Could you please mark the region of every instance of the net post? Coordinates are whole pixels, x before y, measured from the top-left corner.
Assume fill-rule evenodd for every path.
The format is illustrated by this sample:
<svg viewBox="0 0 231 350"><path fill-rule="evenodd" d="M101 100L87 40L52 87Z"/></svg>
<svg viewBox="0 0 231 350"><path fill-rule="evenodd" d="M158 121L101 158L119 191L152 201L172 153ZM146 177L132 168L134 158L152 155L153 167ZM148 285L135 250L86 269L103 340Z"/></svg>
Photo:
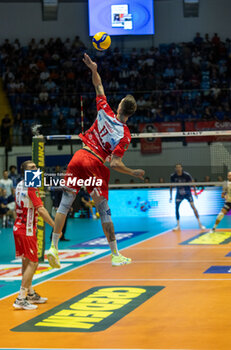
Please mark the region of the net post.
<svg viewBox="0 0 231 350"><path fill-rule="evenodd" d="M39 187L40 196L43 197L44 189L44 181L45 159L45 138L41 135L39 136L34 136L32 140L32 159L33 161L36 165L42 172L42 181L40 189ZM39 214L38 218L37 227L37 232L38 252L38 256L39 262L43 262L44 260L45 246L45 223L42 217Z"/></svg>

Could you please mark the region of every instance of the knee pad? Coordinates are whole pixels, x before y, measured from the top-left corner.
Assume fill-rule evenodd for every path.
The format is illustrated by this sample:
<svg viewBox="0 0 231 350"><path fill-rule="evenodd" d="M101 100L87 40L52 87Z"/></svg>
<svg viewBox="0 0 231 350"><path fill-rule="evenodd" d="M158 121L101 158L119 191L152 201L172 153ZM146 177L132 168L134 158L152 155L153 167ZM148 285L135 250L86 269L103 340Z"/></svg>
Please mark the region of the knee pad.
<svg viewBox="0 0 231 350"><path fill-rule="evenodd" d="M76 197L76 193L68 191L64 191L62 195L62 198L58 209L57 212L62 214L67 215L69 211L71 208L73 202Z"/></svg>
<svg viewBox="0 0 231 350"><path fill-rule="evenodd" d="M101 221L103 223L105 223L112 222L111 215L111 211L108 205L108 203L106 199L105 198L102 202L96 205L96 208L100 215Z"/></svg>

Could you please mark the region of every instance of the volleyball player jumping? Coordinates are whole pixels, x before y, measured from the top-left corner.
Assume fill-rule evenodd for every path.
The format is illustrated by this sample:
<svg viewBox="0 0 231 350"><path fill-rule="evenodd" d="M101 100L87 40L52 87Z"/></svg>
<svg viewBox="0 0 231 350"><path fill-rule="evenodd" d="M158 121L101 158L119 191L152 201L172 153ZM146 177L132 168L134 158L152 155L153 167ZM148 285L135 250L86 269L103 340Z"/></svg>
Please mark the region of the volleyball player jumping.
<svg viewBox="0 0 231 350"><path fill-rule="evenodd" d="M141 169L131 169L125 166L122 160L124 153L127 149L131 140L131 136L126 123L129 117L135 113L137 107L136 102L133 96L129 95L123 98L119 104L116 115L108 105L101 79L97 69L97 64L91 60L91 58L85 53L83 61L92 73L92 81L96 91L96 102L98 114L96 120L91 127L83 134L79 135L84 144L83 148L75 153L68 166L66 180L71 173L71 178L76 177L84 180L91 177L95 177L102 180L102 186L98 187L92 186L87 187L88 192L91 196L95 203L97 211L99 212L104 233L107 238L111 250L112 266L117 266L131 263L131 259L125 257L120 254L118 250L110 209L108 205L108 186L110 175L110 170L104 165L106 158L110 157L110 167L118 172L126 174L142 179L145 172ZM63 192L62 199L55 218L55 224L51 247L47 255L50 265L59 269L60 265L58 254L58 242L65 220L67 214L80 188L76 185L71 187Z"/></svg>

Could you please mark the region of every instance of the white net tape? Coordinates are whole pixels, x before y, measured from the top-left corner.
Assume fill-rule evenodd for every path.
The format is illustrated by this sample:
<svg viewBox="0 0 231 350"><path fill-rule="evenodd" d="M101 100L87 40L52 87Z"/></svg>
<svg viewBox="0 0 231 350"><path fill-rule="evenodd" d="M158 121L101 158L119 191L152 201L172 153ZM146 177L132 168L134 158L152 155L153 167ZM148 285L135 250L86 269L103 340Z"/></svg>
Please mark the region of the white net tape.
<svg viewBox="0 0 231 350"><path fill-rule="evenodd" d="M219 130L215 131L193 131L173 132L163 132L157 133L159 132L151 133L145 133L131 134L131 137L135 139L146 138L170 138L187 137L191 137L212 136L231 136L231 130ZM43 136L48 140L78 140L81 138L77 135L46 135L48 136ZM38 137L40 136L36 136L34 137Z"/></svg>

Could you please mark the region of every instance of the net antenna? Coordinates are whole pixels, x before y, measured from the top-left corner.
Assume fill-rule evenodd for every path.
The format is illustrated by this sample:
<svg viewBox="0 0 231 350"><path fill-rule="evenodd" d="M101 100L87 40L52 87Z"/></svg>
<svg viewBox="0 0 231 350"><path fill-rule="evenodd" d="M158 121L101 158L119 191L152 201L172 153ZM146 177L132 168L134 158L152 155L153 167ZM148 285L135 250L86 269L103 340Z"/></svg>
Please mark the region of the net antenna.
<svg viewBox="0 0 231 350"><path fill-rule="evenodd" d="M83 98L84 97L80 96L81 113L81 132L83 135L84 131L84 118L83 103Z"/></svg>

